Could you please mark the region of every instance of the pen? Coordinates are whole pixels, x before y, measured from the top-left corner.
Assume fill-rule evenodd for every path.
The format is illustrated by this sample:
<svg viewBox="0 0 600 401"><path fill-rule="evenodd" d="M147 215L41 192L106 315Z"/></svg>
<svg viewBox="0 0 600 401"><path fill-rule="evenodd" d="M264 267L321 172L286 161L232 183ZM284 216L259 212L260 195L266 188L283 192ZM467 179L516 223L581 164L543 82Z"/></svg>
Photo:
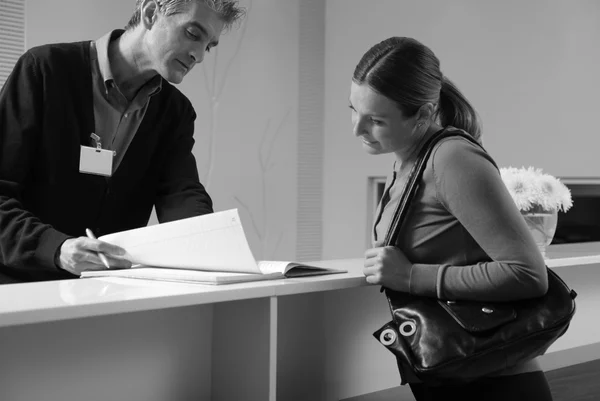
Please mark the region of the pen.
<svg viewBox="0 0 600 401"><path fill-rule="evenodd" d="M98 251L98 255L101 260L107 269L110 269L110 266L106 257L103 253L99 252ZM97 239L96 237L90 229L86 228L86 234L88 238L93 239Z"/></svg>

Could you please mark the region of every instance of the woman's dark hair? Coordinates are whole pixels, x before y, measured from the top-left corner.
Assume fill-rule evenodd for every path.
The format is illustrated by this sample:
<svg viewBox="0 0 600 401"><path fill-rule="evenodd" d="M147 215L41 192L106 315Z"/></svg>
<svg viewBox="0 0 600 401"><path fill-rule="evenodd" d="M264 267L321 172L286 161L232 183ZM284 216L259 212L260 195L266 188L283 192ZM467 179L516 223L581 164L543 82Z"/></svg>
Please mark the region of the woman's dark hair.
<svg viewBox="0 0 600 401"><path fill-rule="evenodd" d="M439 61L433 52L426 46L414 39L405 37L392 37L377 44L365 53L356 67L353 76L353 81L357 84L366 84L375 91L385 96L398 104L405 116L410 117L415 115L421 106L427 103L438 104L437 112L435 117L442 126L452 126L464 130L480 141L481 129L479 118L475 110L453 83L442 74Z"/></svg>

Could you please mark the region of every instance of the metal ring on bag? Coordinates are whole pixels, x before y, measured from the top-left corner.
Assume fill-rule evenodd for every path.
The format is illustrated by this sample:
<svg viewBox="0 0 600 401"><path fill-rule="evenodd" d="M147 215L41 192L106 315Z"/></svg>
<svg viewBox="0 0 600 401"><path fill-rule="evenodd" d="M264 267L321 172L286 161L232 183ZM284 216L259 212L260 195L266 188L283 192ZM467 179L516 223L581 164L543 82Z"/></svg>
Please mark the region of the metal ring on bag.
<svg viewBox="0 0 600 401"><path fill-rule="evenodd" d="M396 334L394 330L390 329L386 329L380 333L380 342L385 346L387 346L393 344L396 340Z"/></svg>
<svg viewBox="0 0 600 401"><path fill-rule="evenodd" d="M402 323L399 327L399 331L401 335L406 337L409 336L413 335L416 331L416 326L415 322L407 321Z"/></svg>

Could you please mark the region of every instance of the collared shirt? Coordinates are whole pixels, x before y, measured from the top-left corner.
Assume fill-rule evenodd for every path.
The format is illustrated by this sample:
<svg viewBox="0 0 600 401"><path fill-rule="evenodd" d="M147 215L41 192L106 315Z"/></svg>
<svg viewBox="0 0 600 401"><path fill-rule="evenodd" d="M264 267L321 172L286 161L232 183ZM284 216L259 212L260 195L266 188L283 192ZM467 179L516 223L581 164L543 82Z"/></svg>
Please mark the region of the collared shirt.
<svg viewBox="0 0 600 401"><path fill-rule="evenodd" d="M117 169L129 145L133 139L144 117L151 96L159 92L162 87L162 78L157 75L141 87L131 102L124 96L115 82L108 51L109 43L119 37L125 31L121 30L113 30L92 43L90 48L94 111L95 127L95 133L100 137L102 148L112 150L116 152L113 162L113 173ZM92 140L92 146L96 146Z"/></svg>

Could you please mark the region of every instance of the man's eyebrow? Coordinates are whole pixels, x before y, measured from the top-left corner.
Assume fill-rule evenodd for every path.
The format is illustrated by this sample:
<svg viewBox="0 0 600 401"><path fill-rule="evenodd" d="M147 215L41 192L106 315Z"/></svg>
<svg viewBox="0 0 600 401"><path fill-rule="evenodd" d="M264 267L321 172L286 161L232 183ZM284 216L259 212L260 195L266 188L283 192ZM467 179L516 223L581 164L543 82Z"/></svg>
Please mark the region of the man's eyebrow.
<svg viewBox="0 0 600 401"><path fill-rule="evenodd" d="M192 25L201 31L204 36L209 36L209 34L205 27L199 23L195 21L194 21L190 23ZM209 44L213 46L213 47L218 45L219 42L214 40L209 43Z"/></svg>

